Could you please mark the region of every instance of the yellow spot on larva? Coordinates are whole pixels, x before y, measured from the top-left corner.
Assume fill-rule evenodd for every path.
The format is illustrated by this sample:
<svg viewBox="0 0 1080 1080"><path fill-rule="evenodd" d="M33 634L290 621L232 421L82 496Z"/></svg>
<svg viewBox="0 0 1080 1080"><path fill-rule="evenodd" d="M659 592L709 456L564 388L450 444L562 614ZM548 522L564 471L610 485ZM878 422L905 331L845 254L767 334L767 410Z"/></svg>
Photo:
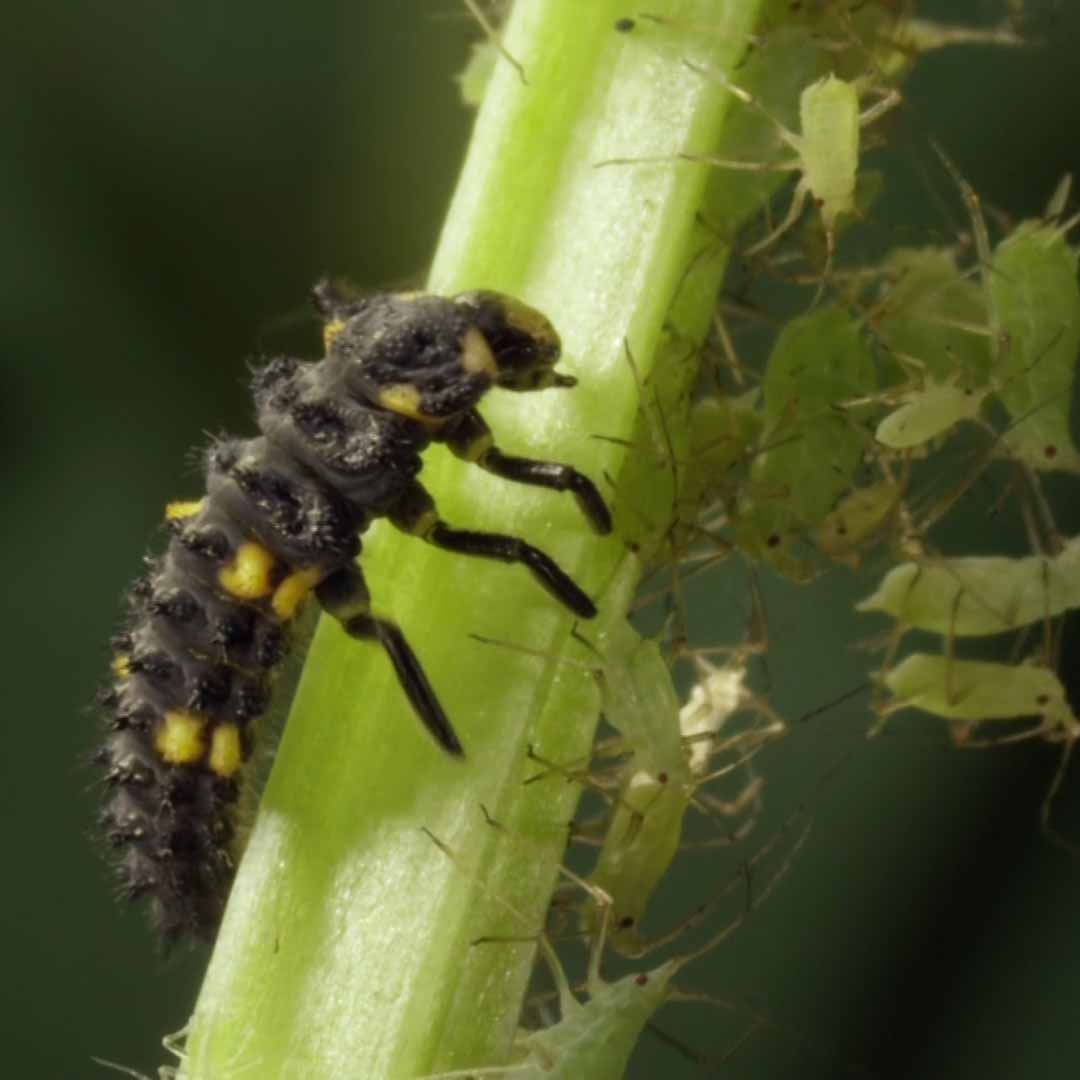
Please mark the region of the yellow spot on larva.
<svg viewBox="0 0 1080 1080"><path fill-rule="evenodd" d="M111 669L115 677L120 680L127 680L130 676L130 658L128 654L117 654L113 659L111 663Z"/></svg>
<svg viewBox="0 0 1080 1080"><path fill-rule="evenodd" d="M205 750L204 730L206 718L200 714L181 710L171 710L164 713L164 721L155 738L155 747L162 758L168 763L177 765L194 763L200 760Z"/></svg>
<svg viewBox="0 0 1080 1080"><path fill-rule="evenodd" d="M165 515L166 521L173 521L182 520L197 515L203 508L206 499L189 501L176 501L168 503L166 507Z"/></svg>
<svg viewBox="0 0 1080 1080"><path fill-rule="evenodd" d="M211 737L211 747L208 762L211 771L224 778L229 778L244 764L239 732L235 724L226 723L215 727Z"/></svg>
<svg viewBox="0 0 1080 1080"><path fill-rule="evenodd" d="M379 404L389 410L416 420L422 420L426 419L420 411L421 395L417 388L411 384L404 383L390 386L381 391L379 395Z"/></svg>
<svg viewBox="0 0 1080 1080"><path fill-rule="evenodd" d="M256 542L247 542L239 546L232 561L220 570L218 576L219 583L228 594L241 600L254 600L262 598L274 592L271 577L274 566L274 559L270 552Z"/></svg>
<svg viewBox="0 0 1080 1080"><path fill-rule="evenodd" d="M288 621L295 617L307 595L319 582L324 574L317 568L309 568L295 571L283 580L274 592L271 603L274 613L283 621Z"/></svg>
<svg viewBox="0 0 1080 1080"><path fill-rule="evenodd" d="M507 324L530 338L543 350L558 353L560 346L560 340L550 321L540 312L523 302L512 297L503 295L500 299Z"/></svg>
<svg viewBox="0 0 1080 1080"><path fill-rule="evenodd" d="M463 336L461 344L461 364L466 373L471 375L478 374L485 374L494 382L498 374L498 368L492 351L486 339L478 329L471 327Z"/></svg>
<svg viewBox="0 0 1080 1080"><path fill-rule="evenodd" d="M344 329L345 325L345 321L341 319L333 319L324 324L323 333L324 347L327 352L329 352L334 342Z"/></svg>

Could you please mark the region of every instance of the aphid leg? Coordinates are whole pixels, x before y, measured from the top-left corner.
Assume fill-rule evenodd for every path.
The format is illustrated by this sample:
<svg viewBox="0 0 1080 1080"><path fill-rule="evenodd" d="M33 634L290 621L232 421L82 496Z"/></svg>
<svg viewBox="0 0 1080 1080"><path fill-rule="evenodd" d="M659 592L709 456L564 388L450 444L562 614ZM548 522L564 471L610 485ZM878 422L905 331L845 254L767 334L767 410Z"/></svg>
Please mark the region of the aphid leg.
<svg viewBox="0 0 1080 1080"><path fill-rule="evenodd" d="M794 190L788 210L782 221L765 235L766 236L745 250L745 254L749 256L757 255L768 248L777 240L789 231L802 216L807 200L811 193L807 184L804 179L798 182ZM828 252L831 256L831 245Z"/></svg>
<svg viewBox="0 0 1080 1080"><path fill-rule="evenodd" d="M420 484L414 482L388 516L396 527L448 551L506 562L523 564L552 596L580 618L592 618L598 613L594 603L580 588L548 555L519 538L499 534L456 529L451 527L439 517L431 496Z"/></svg>
<svg viewBox="0 0 1080 1080"><path fill-rule="evenodd" d="M104 1059L91 1055L90 1060L99 1065L105 1068L132 1078L135 1080L153 1080L149 1076L129 1067Z"/></svg>
<svg viewBox="0 0 1080 1080"><path fill-rule="evenodd" d="M572 493L581 511L598 534L605 535L612 531L611 514L604 500L591 480L570 465L506 455L494 444L491 430L477 411L471 409L448 425L440 437L455 455L507 480Z"/></svg>
<svg viewBox="0 0 1080 1080"><path fill-rule="evenodd" d="M323 608L341 623L347 634L357 639L378 641L387 652L401 686L421 721L444 750L455 756L463 756L463 749L418 660L398 626L392 622L372 615L370 609L370 596L361 570L353 563L335 572L317 587L316 595Z"/></svg>

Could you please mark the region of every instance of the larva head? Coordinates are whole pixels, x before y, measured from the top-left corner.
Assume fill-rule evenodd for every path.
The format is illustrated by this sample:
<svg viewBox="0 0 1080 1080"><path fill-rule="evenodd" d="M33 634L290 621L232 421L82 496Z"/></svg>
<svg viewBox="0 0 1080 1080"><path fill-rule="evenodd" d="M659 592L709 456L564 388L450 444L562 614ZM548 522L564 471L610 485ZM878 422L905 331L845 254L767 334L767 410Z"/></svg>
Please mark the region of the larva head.
<svg viewBox="0 0 1080 1080"><path fill-rule="evenodd" d="M328 357L341 373L348 391L359 399L434 427L473 407L493 384L520 391L575 384L573 379L552 371L560 349L558 338L548 319L516 299L491 292L472 292L452 299L420 293L353 295L325 282L315 288L314 301L324 320L324 337Z"/></svg>
<svg viewBox="0 0 1080 1080"><path fill-rule="evenodd" d="M493 291L475 291L456 295L454 303L468 314L470 321L480 332L491 351L497 373L495 379L498 386L517 391L528 391L553 387L569 387L575 385L576 378L554 372L554 365L560 357L561 342L552 324L542 313L514 297Z"/></svg>

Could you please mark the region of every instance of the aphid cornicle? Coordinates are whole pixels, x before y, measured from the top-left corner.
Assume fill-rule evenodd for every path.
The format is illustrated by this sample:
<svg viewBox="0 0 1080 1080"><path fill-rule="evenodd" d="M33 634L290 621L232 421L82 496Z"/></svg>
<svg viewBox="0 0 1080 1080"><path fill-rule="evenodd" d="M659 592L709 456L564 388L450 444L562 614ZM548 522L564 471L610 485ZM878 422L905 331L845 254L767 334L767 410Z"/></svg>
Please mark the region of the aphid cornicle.
<svg viewBox="0 0 1080 1080"><path fill-rule="evenodd" d="M433 441L504 479L572 493L596 533L611 531L610 512L593 483L571 466L504 455L474 406L493 385L520 392L575 385L574 378L554 371L561 343L547 318L518 300L493 292L470 292L451 298L420 294L354 296L325 281L314 288L314 303L324 322L325 357L315 363L277 356L256 372L253 386L259 435L250 439L220 438L206 452L207 495L197 501L171 503L165 511L170 543L130 591L127 627L114 641L113 682L100 696L110 715L109 733L97 758L106 770L107 801L101 823L119 857L118 874L123 895L150 898L163 936L211 936L217 928L234 871L235 807L257 720L267 708L270 676L286 651L285 630L310 592L352 637L381 643L416 714L447 753L460 756L463 750L417 658L397 625L371 613L368 590L357 562L361 534L373 518L387 517L397 528L452 552L523 564L555 599L581 618L595 615L594 603L549 556L516 537L455 529L440 519L432 499L418 481L422 451Z"/></svg>

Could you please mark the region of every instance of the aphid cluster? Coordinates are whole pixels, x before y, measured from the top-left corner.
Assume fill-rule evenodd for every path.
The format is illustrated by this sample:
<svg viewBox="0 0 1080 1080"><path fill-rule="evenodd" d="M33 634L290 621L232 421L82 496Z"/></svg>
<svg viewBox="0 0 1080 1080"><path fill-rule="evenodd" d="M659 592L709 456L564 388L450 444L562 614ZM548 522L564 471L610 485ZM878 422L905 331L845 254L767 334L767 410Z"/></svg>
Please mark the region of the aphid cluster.
<svg viewBox="0 0 1080 1080"><path fill-rule="evenodd" d="M545 316L513 298L493 292L470 292L450 298L421 294L351 296L324 282L313 293L323 323L327 355L315 363L277 356L256 373L253 385L259 436L249 439L220 438L206 452L207 494L199 501L171 503L165 511L171 540L129 592L127 625L114 641L113 680L100 697L110 716L109 732L99 754L109 792L101 823L119 856L118 875L123 895L149 898L165 938L215 933L234 872L237 798L252 751L256 722L267 710L271 675L287 651L286 630L311 592L352 637L381 643L415 712L444 750L460 757L461 746L414 653L396 624L372 614L368 590L356 561L362 533L374 517L386 517L398 528L452 552L523 564L553 597L581 618L596 615L592 600L544 553L516 537L454 529L440 518L431 497L418 481L422 452L431 442L443 442L458 456L508 480L571 492L598 534L611 531L610 513L593 483L570 466L509 456L499 450L475 406L493 385L517 391L574 386L574 378L553 371L560 352L559 338Z"/></svg>

